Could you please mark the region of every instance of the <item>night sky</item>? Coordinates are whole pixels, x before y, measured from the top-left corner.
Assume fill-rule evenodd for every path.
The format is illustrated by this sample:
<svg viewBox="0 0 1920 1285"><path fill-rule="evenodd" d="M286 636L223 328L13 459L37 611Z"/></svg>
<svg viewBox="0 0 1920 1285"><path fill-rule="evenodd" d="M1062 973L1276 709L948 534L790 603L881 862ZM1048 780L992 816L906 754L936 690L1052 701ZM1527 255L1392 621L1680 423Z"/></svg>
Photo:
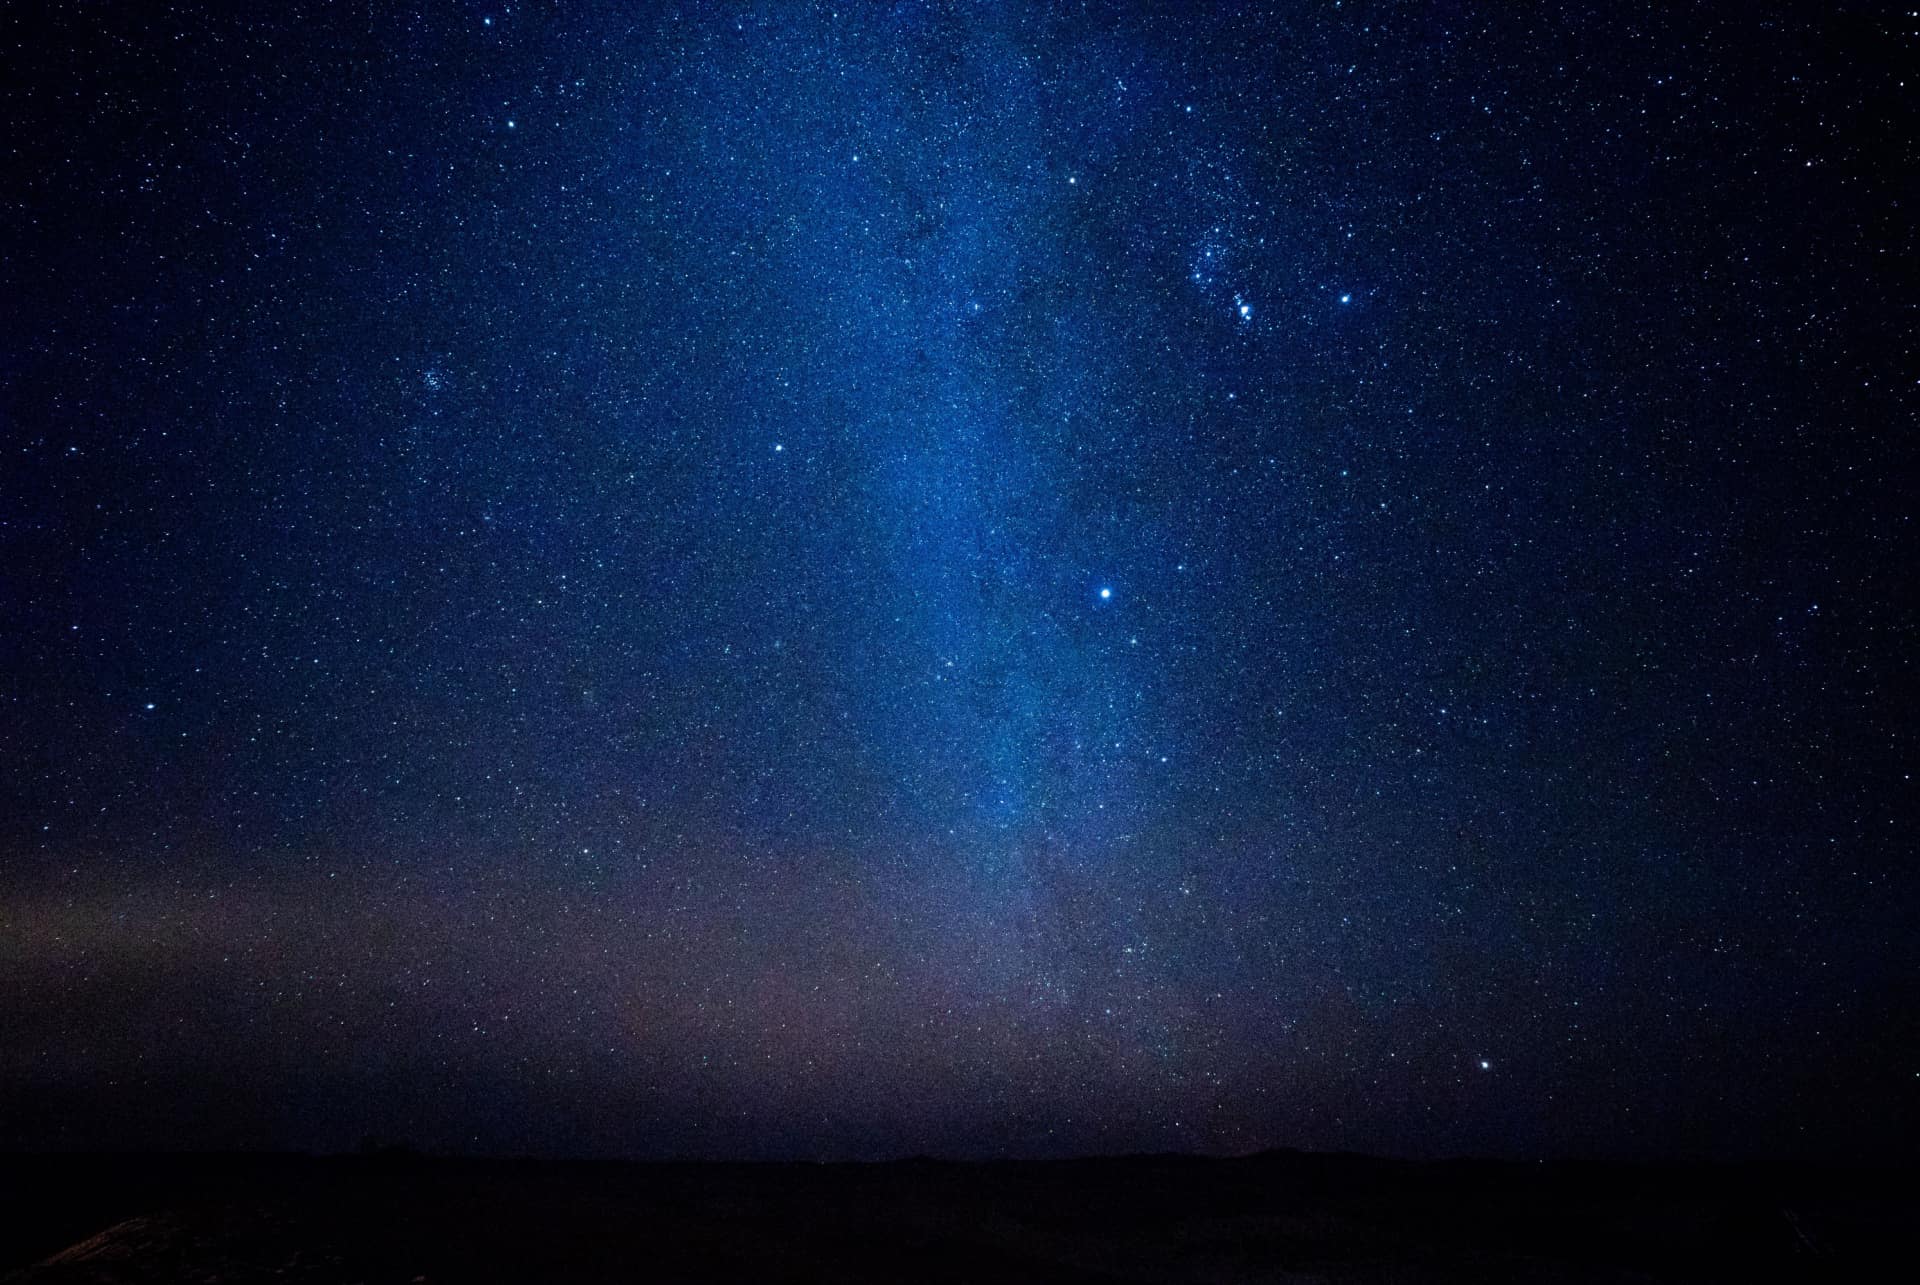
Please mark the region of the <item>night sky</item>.
<svg viewBox="0 0 1920 1285"><path fill-rule="evenodd" d="M475 1153L852 1158L1342 1148L1407 1155L1904 1155L1920 1117L1916 736L1915 15L1890 5L1738 3L766 4L24 4L0 12L0 1147L351 1147L368 1137Z"/></svg>

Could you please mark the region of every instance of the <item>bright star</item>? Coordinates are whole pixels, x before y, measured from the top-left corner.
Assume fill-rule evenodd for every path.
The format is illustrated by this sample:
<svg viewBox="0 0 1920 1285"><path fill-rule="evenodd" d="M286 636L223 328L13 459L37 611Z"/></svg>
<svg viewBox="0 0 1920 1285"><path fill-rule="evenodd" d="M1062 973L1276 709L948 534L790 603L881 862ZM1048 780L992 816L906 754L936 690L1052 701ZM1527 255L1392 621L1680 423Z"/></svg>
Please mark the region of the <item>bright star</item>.
<svg viewBox="0 0 1920 1285"><path fill-rule="evenodd" d="M1099 595L1101 599L1106 600L1110 599L1112 595L1112 591L1109 587L1104 587L1099 590Z"/></svg>
<svg viewBox="0 0 1920 1285"><path fill-rule="evenodd" d="M1344 305L1350 303L1352 297L1350 293L1343 293L1339 298L1339 302Z"/></svg>
<svg viewBox="0 0 1920 1285"><path fill-rule="evenodd" d="M1479 1068L1483 1071L1490 1070L1491 1064L1489 1060L1483 1059L1478 1062Z"/></svg>

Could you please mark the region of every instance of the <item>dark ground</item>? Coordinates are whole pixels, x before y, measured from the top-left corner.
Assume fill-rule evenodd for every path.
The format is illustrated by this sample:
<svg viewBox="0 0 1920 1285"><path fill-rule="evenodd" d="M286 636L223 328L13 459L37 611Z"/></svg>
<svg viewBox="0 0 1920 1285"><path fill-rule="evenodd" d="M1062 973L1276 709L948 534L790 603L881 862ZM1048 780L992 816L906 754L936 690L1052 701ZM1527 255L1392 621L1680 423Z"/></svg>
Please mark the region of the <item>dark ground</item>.
<svg viewBox="0 0 1920 1285"><path fill-rule="evenodd" d="M396 1155L320 1159L290 1156L13 1156L1 1160L7 1189L0 1221L0 1282L35 1282L796 1281L1534 1281L1862 1279L1900 1261L1917 1206L1911 1173L1774 1166L1672 1168L1455 1162L1428 1164L1284 1153L1231 1161L1155 1157L1039 1163L904 1162L868 1165L748 1165L448 1160Z"/></svg>

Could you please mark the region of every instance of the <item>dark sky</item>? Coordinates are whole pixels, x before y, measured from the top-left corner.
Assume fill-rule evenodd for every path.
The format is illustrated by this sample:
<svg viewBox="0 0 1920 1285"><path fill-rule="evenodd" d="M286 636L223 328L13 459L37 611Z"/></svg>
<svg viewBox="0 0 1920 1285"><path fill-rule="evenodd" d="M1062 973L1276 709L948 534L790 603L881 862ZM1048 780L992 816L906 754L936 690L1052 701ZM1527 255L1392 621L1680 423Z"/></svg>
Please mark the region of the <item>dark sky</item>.
<svg viewBox="0 0 1920 1285"><path fill-rule="evenodd" d="M1406 1154L1889 1155L1913 1139L1916 1097L1915 655L1914 16L1888 5L1584 3L768 4L6 5L0 27L0 1146L352 1146L365 1135L470 1151L800 1157L1339 1147Z"/></svg>

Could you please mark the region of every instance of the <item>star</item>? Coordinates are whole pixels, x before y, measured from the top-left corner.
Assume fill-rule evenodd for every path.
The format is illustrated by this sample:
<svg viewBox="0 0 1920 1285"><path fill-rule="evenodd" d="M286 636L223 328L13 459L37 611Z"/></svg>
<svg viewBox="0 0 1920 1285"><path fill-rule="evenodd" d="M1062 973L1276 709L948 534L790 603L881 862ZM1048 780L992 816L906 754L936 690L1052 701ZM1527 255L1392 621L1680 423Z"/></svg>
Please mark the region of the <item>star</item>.
<svg viewBox="0 0 1920 1285"><path fill-rule="evenodd" d="M1110 587L1102 587L1099 591L1099 597L1103 600L1110 600L1112 596L1112 591Z"/></svg>

